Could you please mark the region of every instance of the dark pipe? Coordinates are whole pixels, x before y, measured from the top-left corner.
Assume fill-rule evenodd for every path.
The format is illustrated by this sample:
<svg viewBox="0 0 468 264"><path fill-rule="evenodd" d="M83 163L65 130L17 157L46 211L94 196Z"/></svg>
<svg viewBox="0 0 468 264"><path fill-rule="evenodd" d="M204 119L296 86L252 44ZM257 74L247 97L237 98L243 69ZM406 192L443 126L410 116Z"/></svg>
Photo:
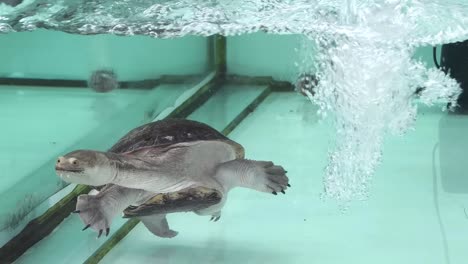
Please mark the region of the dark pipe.
<svg viewBox="0 0 468 264"><path fill-rule="evenodd" d="M468 113L468 46L468 40L464 40L466 41L447 44L442 46L441 55L441 60L440 67L445 73L449 75L457 81L460 85L462 92L457 101L458 106L456 108L456 113Z"/></svg>

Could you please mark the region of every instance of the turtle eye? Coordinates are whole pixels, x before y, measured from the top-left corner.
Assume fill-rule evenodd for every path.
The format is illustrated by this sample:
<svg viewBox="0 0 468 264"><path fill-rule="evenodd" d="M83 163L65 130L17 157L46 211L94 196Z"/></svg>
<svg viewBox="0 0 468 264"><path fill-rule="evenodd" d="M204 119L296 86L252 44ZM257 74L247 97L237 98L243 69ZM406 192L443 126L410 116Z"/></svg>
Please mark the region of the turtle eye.
<svg viewBox="0 0 468 264"><path fill-rule="evenodd" d="M74 165L78 165L78 160L75 158L70 158L69 161L71 163Z"/></svg>

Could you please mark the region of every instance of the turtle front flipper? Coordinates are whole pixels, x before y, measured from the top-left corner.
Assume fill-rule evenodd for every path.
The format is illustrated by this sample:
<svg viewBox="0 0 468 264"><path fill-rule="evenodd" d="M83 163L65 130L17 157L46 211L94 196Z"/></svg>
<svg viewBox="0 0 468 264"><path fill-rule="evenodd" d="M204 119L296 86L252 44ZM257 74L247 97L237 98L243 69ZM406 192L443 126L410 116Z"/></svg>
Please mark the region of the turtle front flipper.
<svg viewBox="0 0 468 264"><path fill-rule="evenodd" d="M111 206L107 205L103 205L103 199L95 194L87 194L78 196L77 204L75 213L78 213L85 226L83 229L83 231L90 227L100 234L97 236L99 237L105 232L106 237L109 234L111 222L112 221L113 211L117 211Z"/></svg>
<svg viewBox="0 0 468 264"><path fill-rule="evenodd" d="M150 197L151 193L140 190L126 188L110 184L101 189L101 191L93 190L88 194L78 195L75 213L78 213L85 226L84 230L90 228L99 233L98 237L100 237L104 232L106 236L110 233L110 228L113 218L120 213L131 204L137 203L140 199Z"/></svg>
<svg viewBox="0 0 468 264"><path fill-rule="evenodd" d="M128 218L146 216L179 212L185 212L202 210L218 203L222 200L222 195L218 190L202 187L191 187L175 192L162 194L158 194L149 199L145 202L138 206L129 206L124 211L124 218Z"/></svg>

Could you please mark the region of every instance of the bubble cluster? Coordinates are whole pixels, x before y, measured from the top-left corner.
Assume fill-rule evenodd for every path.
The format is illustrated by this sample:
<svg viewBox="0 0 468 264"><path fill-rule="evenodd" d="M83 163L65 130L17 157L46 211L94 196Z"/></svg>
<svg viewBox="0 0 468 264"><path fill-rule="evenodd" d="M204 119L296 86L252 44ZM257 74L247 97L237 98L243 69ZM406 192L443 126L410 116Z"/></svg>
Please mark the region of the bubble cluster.
<svg viewBox="0 0 468 264"><path fill-rule="evenodd" d="M118 88L119 85L116 74L111 70L97 70L92 73L87 85L95 91L100 93L104 93L109 92Z"/></svg>
<svg viewBox="0 0 468 264"><path fill-rule="evenodd" d="M315 48L317 56L313 67L319 80L314 97L310 99L320 106L319 113L323 116L332 116L336 127L335 144L331 149L324 179L324 187L326 195L340 201L363 200L367 199L372 178L383 154L382 145L386 134L401 135L413 127L417 114L417 104L415 100L418 93L421 102L429 105L442 102L454 104L461 91L457 82L436 69L429 69L419 62L412 59L416 45L399 39L391 41L396 30L400 34L405 35L409 33L401 30L407 28L391 24L393 17L388 16L388 20L376 21L374 16L370 18L370 24L360 12L366 13L365 7L345 9L357 12L352 18L347 17L345 21L353 21L352 30L361 34L338 34L321 39L311 34L309 43L304 42L305 50ZM412 10L408 7L407 12Z"/></svg>

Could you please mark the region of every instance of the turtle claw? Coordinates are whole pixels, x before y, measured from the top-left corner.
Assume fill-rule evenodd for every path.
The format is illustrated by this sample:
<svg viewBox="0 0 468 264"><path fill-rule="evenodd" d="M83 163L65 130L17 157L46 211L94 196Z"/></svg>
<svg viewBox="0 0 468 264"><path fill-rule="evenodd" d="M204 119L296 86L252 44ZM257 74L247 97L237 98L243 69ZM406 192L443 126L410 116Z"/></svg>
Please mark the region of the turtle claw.
<svg viewBox="0 0 468 264"><path fill-rule="evenodd" d="M78 210L76 210L71 213L80 213L82 211Z"/></svg>
<svg viewBox="0 0 468 264"><path fill-rule="evenodd" d="M210 221L217 222L220 218L220 216L212 216L210 220Z"/></svg>
<svg viewBox="0 0 468 264"><path fill-rule="evenodd" d="M104 229L100 229L98 233L97 239L98 238L100 238L102 236ZM105 231L105 236L107 237L109 235L110 229L111 228L106 228Z"/></svg>
<svg viewBox="0 0 468 264"><path fill-rule="evenodd" d="M217 213L211 217L210 221L217 222L221 217L221 215L219 211L218 213Z"/></svg>
<svg viewBox="0 0 468 264"><path fill-rule="evenodd" d="M83 231L87 229L92 225L88 224L81 230Z"/></svg>
<svg viewBox="0 0 468 264"><path fill-rule="evenodd" d="M285 191L283 190L281 190L281 193L285 194Z"/></svg>

